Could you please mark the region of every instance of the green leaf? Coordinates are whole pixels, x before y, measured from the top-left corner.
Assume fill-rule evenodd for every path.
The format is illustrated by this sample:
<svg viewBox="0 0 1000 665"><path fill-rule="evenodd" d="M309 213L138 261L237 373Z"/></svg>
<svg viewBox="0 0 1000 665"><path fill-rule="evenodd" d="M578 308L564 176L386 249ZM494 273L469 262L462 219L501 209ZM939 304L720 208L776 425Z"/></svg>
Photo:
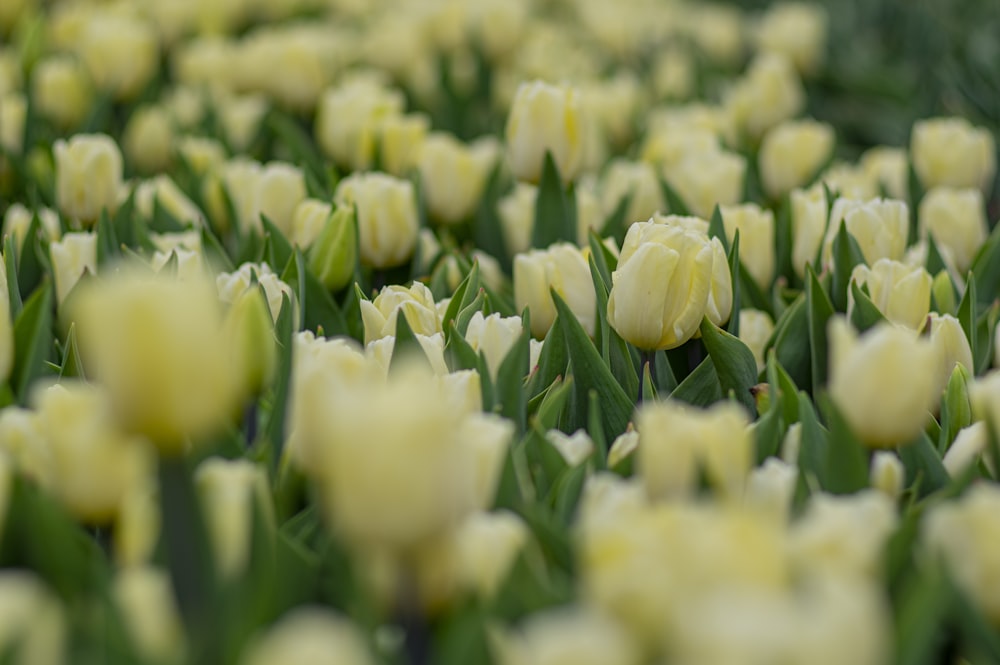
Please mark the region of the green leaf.
<svg viewBox="0 0 1000 665"><path fill-rule="evenodd" d="M697 406L708 406L723 399L723 391L716 370L715 365L711 358L705 358L674 390L669 397Z"/></svg>
<svg viewBox="0 0 1000 665"><path fill-rule="evenodd" d="M643 402L651 402L657 400L657 392L652 379L649 362L643 362L643 377L641 398Z"/></svg>
<svg viewBox="0 0 1000 665"><path fill-rule="evenodd" d="M785 311L777 321L773 335L773 348L780 364L787 372L796 386L812 386L812 370L811 351L809 341L809 308L805 294L801 294Z"/></svg>
<svg viewBox="0 0 1000 665"><path fill-rule="evenodd" d="M202 251L205 258L215 271L220 272L231 272L236 269L222 244L211 230L207 224L200 227L200 234ZM273 264L272 266L275 270L286 264Z"/></svg>
<svg viewBox="0 0 1000 665"><path fill-rule="evenodd" d="M968 373L960 364L956 364L950 376L941 405L941 430L937 448L939 454L943 455L948 449L960 430L970 425L972 421L971 409L968 392Z"/></svg>
<svg viewBox="0 0 1000 665"><path fill-rule="evenodd" d="M865 263L863 255L857 242L847 231L846 224L841 223L832 245L832 253L833 263L831 300L837 312L845 312L848 304L847 294L854 266Z"/></svg>
<svg viewBox="0 0 1000 665"><path fill-rule="evenodd" d="M497 201L501 195L502 173L502 166L498 163L491 173L473 220L472 233L475 246L496 258L505 272L509 273L511 268L510 254L507 250L502 227L497 209Z"/></svg>
<svg viewBox="0 0 1000 665"><path fill-rule="evenodd" d="M941 572L935 569L922 574L909 576L900 594L898 605L896 628L896 662L900 665L930 665L941 662L940 651L945 641L945 623L951 611L953 597Z"/></svg>
<svg viewBox="0 0 1000 665"><path fill-rule="evenodd" d="M978 296L977 304L988 305L1000 296L1000 224L991 233L987 241L978 251L970 269L973 277L969 280L970 284L974 282Z"/></svg>
<svg viewBox="0 0 1000 665"><path fill-rule="evenodd" d="M592 254L589 262L597 303L597 316L595 342L600 345L601 356L627 395L638 395L639 381L627 344L607 322L607 313L608 290L610 283L610 273L605 280L600 268L601 263L608 267L601 252L600 262L595 260L600 248L595 246L594 236L591 235Z"/></svg>
<svg viewBox="0 0 1000 665"><path fill-rule="evenodd" d="M25 304L23 310L14 322L14 348L18 351L15 355L10 381L21 405L26 403L30 387L33 381L45 373L46 366L53 346L53 333L52 290L46 281L34 292Z"/></svg>
<svg viewBox="0 0 1000 665"><path fill-rule="evenodd" d="M528 392L529 398L533 398L551 385L556 378L565 375L568 369L569 357L563 336L561 323L557 314L556 320L546 334L538 361L537 368L531 368L532 373L529 383Z"/></svg>
<svg viewBox="0 0 1000 665"><path fill-rule="evenodd" d="M285 423L287 412L287 404L290 391L293 359L293 336L292 305L287 295L283 292L281 308L275 326L275 337L277 342L278 358L274 381L274 395L272 407L266 430L266 434L272 446L272 465L276 468L280 464L285 440Z"/></svg>
<svg viewBox="0 0 1000 665"><path fill-rule="evenodd" d="M4 238L4 247L3 252L7 284L9 308L9 315L11 320L15 320L20 313L23 307L17 273L18 262L17 253L14 246L14 236L8 233Z"/></svg>
<svg viewBox="0 0 1000 665"><path fill-rule="evenodd" d="M595 446L596 452L594 456L598 470L606 469L608 452L610 448L604 432L599 396L596 391L591 390L588 395L588 416L587 431Z"/></svg>
<svg viewBox="0 0 1000 665"><path fill-rule="evenodd" d="M561 416L573 389L573 380L571 376L564 381L558 376L541 396L541 401L535 416L535 423L544 431L557 428Z"/></svg>
<svg viewBox="0 0 1000 665"><path fill-rule="evenodd" d="M71 323L68 332L61 365L60 374L60 378L67 377L72 377L86 379L78 346L75 323Z"/></svg>
<svg viewBox="0 0 1000 665"><path fill-rule="evenodd" d="M345 335L349 334L348 324L342 312L333 299L329 292L306 267L306 261L301 251L296 249L292 260L288 262L281 276L282 281L290 285L296 292L300 309L300 321L296 323L300 328L316 331L322 330L325 336Z"/></svg>
<svg viewBox="0 0 1000 665"><path fill-rule="evenodd" d="M714 325L705 317L702 322L700 328L703 342L714 366L722 394L730 396L745 407L752 414L756 414L756 406L751 389L757 382L756 362L752 353L742 341Z"/></svg>
<svg viewBox="0 0 1000 665"><path fill-rule="evenodd" d="M728 255L728 261L730 272L732 301L730 318L728 326L728 332L735 336L739 336L739 313L741 309L741 280L742 266L739 255L740 235L738 229L734 235L733 243Z"/></svg>
<svg viewBox="0 0 1000 665"><path fill-rule="evenodd" d="M551 294L557 310L557 323L561 326L565 340L566 351L573 368L574 381L576 388L576 402L585 406L589 401L588 395L591 390L597 392L603 405L604 425L606 439L612 439L624 431L632 415L633 403L614 378L575 316L560 296L553 290ZM577 427L585 427L586 419L576 424Z"/></svg>
<svg viewBox="0 0 1000 665"><path fill-rule="evenodd" d="M626 216L632 199L632 194L627 194L621 198L611 213L607 216L599 234L602 237L611 237L615 239L616 243L620 246L627 231L628 225L637 220L626 220Z"/></svg>
<svg viewBox="0 0 1000 665"><path fill-rule="evenodd" d="M899 447L898 452L906 470L906 486L913 486L919 479L919 498L924 497L947 486L951 480L932 441L926 434L922 433L915 442Z"/></svg>
<svg viewBox="0 0 1000 665"><path fill-rule="evenodd" d="M323 183L327 180L324 160L316 149L315 144L310 135L303 129L289 116L276 110L272 110L269 114L265 124L277 136L281 144L291 152L294 161L307 169L315 178L318 182Z"/></svg>
<svg viewBox="0 0 1000 665"><path fill-rule="evenodd" d="M810 352L810 363L813 394L817 393L821 386L825 384L827 377L828 353L827 326L829 319L834 315L834 308L810 265L807 269L806 286L806 298L808 305L808 336Z"/></svg>
<svg viewBox="0 0 1000 665"><path fill-rule="evenodd" d="M285 266L292 257L294 253L294 249L282 233L265 214L261 214L261 219L264 230L264 235L268 250L266 258L268 263L277 270L280 267Z"/></svg>
<svg viewBox="0 0 1000 665"><path fill-rule="evenodd" d="M822 395L820 404L830 428L823 475L822 479L823 489L834 494L851 494L869 486L869 463L867 451L854 434L831 400Z"/></svg>
<svg viewBox="0 0 1000 665"><path fill-rule="evenodd" d="M487 302L486 294L484 289L480 288L475 298L464 307L459 313L454 323L457 331L463 336L466 334L470 321L477 312L483 312Z"/></svg>
<svg viewBox="0 0 1000 665"><path fill-rule="evenodd" d="M106 210L102 210L97 223L96 233L97 241L97 265L102 266L121 257L121 246L114 227L110 219Z"/></svg>
<svg viewBox="0 0 1000 665"><path fill-rule="evenodd" d="M859 288L856 282L852 281L850 286L853 303L853 307L851 313L851 323L859 332L863 332L880 323L885 321L885 317L869 297L865 289Z"/></svg>
<svg viewBox="0 0 1000 665"><path fill-rule="evenodd" d="M814 408L810 399L804 392L800 392L798 397L799 411L799 421L801 425L801 445L798 460L799 468L806 474L822 480L826 475L825 470L827 460L829 456L828 450L829 446L828 433L820 424Z"/></svg>
<svg viewBox="0 0 1000 665"><path fill-rule="evenodd" d="M478 262L477 261L455 291L443 316L442 323L445 330L450 330L450 323L458 319L459 312L468 306L479 296L480 274Z"/></svg>
<svg viewBox="0 0 1000 665"><path fill-rule="evenodd" d="M971 274L967 281L966 290L960 303L956 315L969 342L972 358L976 360L977 356L978 337L976 331L976 327L978 312L977 292L976 281Z"/></svg>
<svg viewBox="0 0 1000 665"><path fill-rule="evenodd" d="M792 239L790 205L788 195L784 195L775 213L775 275L791 277L795 274L792 265Z"/></svg>
<svg viewBox="0 0 1000 665"><path fill-rule="evenodd" d="M660 181L660 186L670 214L684 216L691 215L690 210L683 200L679 195L666 180L661 178Z"/></svg>
<svg viewBox="0 0 1000 665"><path fill-rule="evenodd" d="M973 361L975 374L979 375L987 371L993 361L994 357L995 334L998 316L1000 316L1000 304L994 302L987 311L980 314L975 329L976 333L975 350Z"/></svg>
<svg viewBox="0 0 1000 665"><path fill-rule="evenodd" d="M907 245L910 246L916 243L918 239L918 217L919 206L925 192L916 173L911 160L908 160L907 184L908 194L908 208L910 215Z"/></svg>
<svg viewBox="0 0 1000 665"><path fill-rule="evenodd" d="M727 238L725 230L724 222L719 205L716 204L709 222L708 231L709 238L718 238L722 244L728 255L730 252L730 244Z"/></svg>
<svg viewBox="0 0 1000 665"><path fill-rule="evenodd" d="M529 371L530 343L530 330L524 328L520 336L503 360L497 372L496 395L500 405L500 414L515 423L518 432L523 433L526 427L528 398L525 383L525 378Z"/></svg>
<svg viewBox="0 0 1000 665"><path fill-rule="evenodd" d="M20 297L22 301L26 301L42 280L45 270L42 257L47 255L47 244L43 246L41 230L41 223L37 210L33 214L18 255L17 268L17 283L20 289Z"/></svg>
<svg viewBox="0 0 1000 665"><path fill-rule="evenodd" d="M429 360L414 333L403 311L401 309L396 319L395 339L390 364L390 372L397 370L403 362L415 359L429 367Z"/></svg>
<svg viewBox="0 0 1000 665"><path fill-rule="evenodd" d="M546 248L556 242L568 242L575 243L577 236L576 220L574 208L564 187L554 159L550 153L546 152L543 170L537 193L531 246L535 248Z"/></svg>

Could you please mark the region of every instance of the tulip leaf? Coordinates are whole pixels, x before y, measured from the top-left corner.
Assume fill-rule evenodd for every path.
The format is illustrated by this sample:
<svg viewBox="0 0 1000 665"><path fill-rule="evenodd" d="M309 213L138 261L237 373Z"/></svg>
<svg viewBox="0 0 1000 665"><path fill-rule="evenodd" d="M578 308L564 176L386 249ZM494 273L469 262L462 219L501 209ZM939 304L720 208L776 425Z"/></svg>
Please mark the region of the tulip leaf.
<svg viewBox="0 0 1000 665"><path fill-rule="evenodd" d="M430 363L412 328L409 323L404 310L400 309L396 319L396 325L393 349L390 361L390 372L397 370L405 362L415 360L429 367Z"/></svg>
<svg viewBox="0 0 1000 665"><path fill-rule="evenodd" d="M885 317L882 313L872 301L869 296L866 288L861 288L853 280L850 287L853 304L851 315L851 323L859 332L863 332L881 322L885 321Z"/></svg>
<svg viewBox="0 0 1000 665"><path fill-rule="evenodd" d="M62 361L60 367L60 378L67 377L81 378L82 379L86 378L84 372L77 341L76 324L71 323L68 331L63 353Z"/></svg>
<svg viewBox="0 0 1000 665"><path fill-rule="evenodd" d="M686 216L691 215L690 210L681 197L665 179L661 178L660 184L663 197L666 202L669 213L673 215Z"/></svg>
<svg viewBox="0 0 1000 665"><path fill-rule="evenodd" d="M585 462L568 469L558 477L552 489L551 494L553 498L553 510L556 517L564 524L569 525L572 521L586 480L589 474L588 464Z"/></svg>
<svg viewBox="0 0 1000 665"><path fill-rule="evenodd" d="M606 218L604 223L598 234L602 237L610 237L615 239L616 243L620 246L623 241L629 225L636 220L626 220L626 216L632 199L633 194L626 194L620 198L616 206Z"/></svg>
<svg viewBox="0 0 1000 665"><path fill-rule="evenodd" d="M926 238L927 246L927 258L925 264L925 268L930 275L937 275L943 270L947 270L947 266L941 254L936 240L934 234L928 233Z"/></svg>
<svg viewBox="0 0 1000 665"><path fill-rule="evenodd" d="M798 458L798 467L806 474L821 480L825 475L825 464L828 457L828 433L822 426L819 421L813 405L807 394L800 391L798 398L799 410L798 420L801 424L801 443Z"/></svg>
<svg viewBox="0 0 1000 665"><path fill-rule="evenodd" d="M766 371L771 391L777 390L777 394L772 393L771 397L772 403L777 400L781 407L783 419L788 426L798 421L799 415L798 390L795 384L778 360L775 352L769 352L768 355Z"/></svg>
<svg viewBox="0 0 1000 665"><path fill-rule="evenodd" d="M740 233L736 230L731 248L732 249L728 249L728 261L730 273L731 285L731 307L729 323L727 327L729 333L735 336L739 336L739 313L741 309L741 275L743 267L739 257Z"/></svg>
<svg viewBox="0 0 1000 665"><path fill-rule="evenodd" d="M914 442L898 447L898 453L906 470L906 486L910 487L919 482L918 498L922 498L947 486L951 482L951 478L944 466L931 438L926 433L922 433Z"/></svg>
<svg viewBox="0 0 1000 665"><path fill-rule="evenodd" d="M511 269L511 254L506 247L502 227L497 209L497 202L501 194L503 181L502 174L502 165L498 163L491 172L473 219L472 230L473 240L476 247L496 258L505 272L509 273Z"/></svg>
<svg viewBox="0 0 1000 665"><path fill-rule="evenodd" d="M264 235L266 247L265 257L268 264L276 269L281 266L285 266L292 257L294 253L294 249L282 233L267 216L262 213L261 219L264 230Z"/></svg>
<svg viewBox="0 0 1000 665"><path fill-rule="evenodd" d="M670 397L696 406L708 406L722 399L724 396L715 365L711 358L706 358L671 392Z"/></svg>
<svg viewBox="0 0 1000 665"><path fill-rule="evenodd" d="M562 415L573 388L573 380L571 376L565 380L558 376L549 387L541 395L542 399L535 416L535 423L544 431L557 428Z"/></svg>
<svg viewBox="0 0 1000 665"><path fill-rule="evenodd" d="M641 401L646 402L657 401L657 392L653 382L649 363L645 362L643 365L642 380L642 391L640 395Z"/></svg>
<svg viewBox="0 0 1000 665"><path fill-rule="evenodd" d="M977 291L976 280L971 274L966 284L966 290L959 305L956 315L969 342L972 357L975 361L977 357L978 338L976 328L978 311Z"/></svg>
<svg viewBox="0 0 1000 665"><path fill-rule="evenodd" d="M575 205L570 199L571 194L564 187L554 159L551 153L547 151L536 198L531 246L535 248L546 248L557 242L576 243L577 235Z"/></svg>
<svg viewBox="0 0 1000 665"><path fill-rule="evenodd" d="M38 212L34 211L21 245L17 263L17 282L19 286L21 299L26 301L41 281L45 271L43 258L47 258L47 245L43 246L41 221Z"/></svg>
<svg viewBox="0 0 1000 665"><path fill-rule="evenodd" d="M282 146L286 147L292 154L294 162L303 166L305 171L312 174L319 184L326 181L326 172L324 160L316 149L315 144L308 132L302 128L289 116L272 108L266 120L266 126L276 135ZM333 192L328 192L322 187L324 195L328 195Z"/></svg>
<svg viewBox="0 0 1000 665"><path fill-rule="evenodd" d="M994 228L985 244L978 251L969 270L972 274L969 283L975 282L978 298L978 304L987 305L991 303L1000 296L1000 225Z"/></svg>
<svg viewBox="0 0 1000 665"><path fill-rule="evenodd" d="M952 605L956 610L956 623L966 642L977 656L976 662L1000 662L1000 638L994 626L984 615L980 605L970 598L968 593L961 588L951 576L947 580L951 589L953 601Z"/></svg>
<svg viewBox="0 0 1000 665"><path fill-rule="evenodd" d="M26 404L30 386L34 380L44 374L53 344L53 333L52 290L47 282L43 282L41 287L37 289L25 303L22 311L14 323L14 348L18 351L15 355L10 378L10 383L21 404Z"/></svg>
<svg viewBox="0 0 1000 665"><path fill-rule="evenodd" d="M111 221L112 226L119 242L131 248L150 243L145 221L135 212L135 187L130 189L127 199L116 209Z"/></svg>
<svg viewBox="0 0 1000 665"><path fill-rule="evenodd" d="M215 271L220 272L232 272L235 268L230 258L222 244L207 224L200 227L200 234L202 253L205 258ZM271 265L276 270L281 266L287 265L285 263Z"/></svg>
<svg viewBox="0 0 1000 665"><path fill-rule="evenodd" d="M288 398L290 392L293 357L294 330L292 304L287 294L283 292L281 306L274 329L278 349L277 364L274 378L273 399L270 416L267 425L266 434L271 444L273 468L277 468L281 461L285 437L285 424Z"/></svg>
<svg viewBox="0 0 1000 665"><path fill-rule="evenodd" d="M550 386L557 377L565 375L568 367L569 357L563 335L559 314L546 334L538 360L537 368L531 368L532 373L529 383L528 396L533 398Z"/></svg>
<svg viewBox="0 0 1000 665"><path fill-rule="evenodd" d="M950 376L941 405L941 429L937 445L937 450L940 455L944 454L953 442L959 431L970 425L972 421L971 408L968 391L968 372L957 363Z"/></svg>
<svg viewBox="0 0 1000 665"><path fill-rule="evenodd" d="M588 416L587 431L595 446L595 453L594 457L596 466L598 470L602 470L606 468L607 464L607 456L610 447L604 432L599 395L596 391L591 390L588 395Z"/></svg>
<svg viewBox="0 0 1000 665"><path fill-rule="evenodd" d="M923 187L913 165L912 160L907 160L907 186L909 219L907 245L910 246L916 244L918 240L918 216L919 206L925 192Z"/></svg>
<svg viewBox="0 0 1000 665"><path fill-rule="evenodd" d="M723 395L729 395L748 409L751 414L756 414L756 406L751 389L757 382L757 369L756 362L750 349L739 339L714 325L705 317L702 322L700 328L703 342L714 366Z"/></svg>
<svg viewBox="0 0 1000 665"><path fill-rule="evenodd" d="M20 290L19 289L17 268L18 264L18 259L14 244L14 238L13 234L7 234L3 240L3 249L4 265L8 296L9 310L8 314L11 320L15 320L20 313L23 307Z"/></svg>
<svg viewBox="0 0 1000 665"><path fill-rule="evenodd" d="M611 271L606 253L606 248L600 238L592 231L588 234L588 242L591 252L589 258L589 262L593 264L591 271L596 270L604 286L605 291L610 291L613 283Z"/></svg>
<svg viewBox="0 0 1000 665"><path fill-rule="evenodd" d="M604 425L606 437L612 439L624 431L632 416L633 402L620 386L602 360L597 350L575 316L560 296L553 290L551 294L557 310L557 321L562 329L565 340L567 356L572 365L574 377L576 404L582 406L584 411L589 401L588 395L592 389L597 392L604 407ZM582 417L572 424L574 430L586 426L586 418Z"/></svg>
<svg viewBox="0 0 1000 665"><path fill-rule="evenodd" d="M162 204L158 195L154 195L153 200L153 210L152 217L149 221L148 228L156 232L163 233L182 232L187 230L189 220L180 221Z"/></svg>
<svg viewBox="0 0 1000 665"><path fill-rule="evenodd" d="M828 353L827 326L829 319L834 315L834 308L811 266L807 268L806 285L806 298L808 305L808 336L810 351L812 385L814 395L827 380Z"/></svg>
<svg viewBox="0 0 1000 665"><path fill-rule="evenodd" d="M496 396L500 405L500 414L509 419L516 425L518 433L525 432L527 416L527 403L528 399L525 384L525 378L529 372L530 352L530 331L526 327L501 363L497 371L496 390Z"/></svg>
<svg viewBox="0 0 1000 665"><path fill-rule="evenodd" d="M976 350L973 356L974 372L977 376L988 370L994 358L995 334L998 316L1000 316L1000 305L994 303L988 310L980 315L976 327Z"/></svg>
<svg viewBox="0 0 1000 665"><path fill-rule="evenodd" d="M897 652L896 662L902 665L930 665L941 661L939 650L945 640L945 624L951 611L953 598L939 566L932 566L931 570L919 575L908 575L904 581L899 597L899 609L897 613Z"/></svg>
<svg viewBox="0 0 1000 665"><path fill-rule="evenodd" d="M755 461L758 465L768 458L779 454L785 424L782 418L782 409L776 405L772 405L770 409L758 419L753 429L755 441Z"/></svg>
<svg viewBox="0 0 1000 665"><path fill-rule="evenodd" d="M776 353L778 362L784 368L797 386L812 385L811 356L809 341L809 308L804 293L789 306L778 320L772 335L773 342L772 347Z"/></svg>
<svg viewBox="0 0 1000 665"><path fill-rule="evenodd" d="M791 206L787 193L782 198L775 212L775 275L780 276L791 277L795 274L792 264L792 241Z"/></svg>
<svg viewBox="0 0 1000 665"><path fill-rule="evenodd" d="M591 236L593 252L589 260L590 269L597 300L597 319L595 343L599 345L601 356L610 369L613 375L628 395L638 395L639 381L628 345L614 329L608 324L607 317L608 286L610 282L602 278L595 256L598 250L594 247L593 236Z"/></svg>
<svg viewBox="0 0 1000 665"><path fill-rule="evenodd" d="M343 313L332 298L329 292L307 268L305 259L300 249L295 249L281 276L281 280L293 287L297 295L300 311L300 321L296 323L296 329L317 331L321 329L324 336L349 335L349 328Z"/></svg>
<svg viewBox="0 0 1000 665"><path fill-rule="evenodd" d="M709 222L708 231L709 238L718 238L722 244L727 254L731 254L730 249L730 244L727 238L723 218L721 211L720 206L716 204Z"/></svg>
<svg viewBox="0 0 1000 665"><path fill-rule="evenodd" d="M832 245L832 258L833 262L831 298L834 308L839 312L845 312L848 304L847 294L853 270L856 265L865 263L863 255L857 242L848 232L845 224L841 222Z"/></svg>
<svg viewBox="0 0 1000 665"><path fill-rule="evenodd" d="M475 298L459 312L455 322L456 330L463 336L466 334L470 321L477 312L482 313L487 300L486 294L484 289L480 288Z"/></svg>
<svg viewBox="0 0 1000 665"><path fill-rule="evenodd" d="M866 488L869 483L868 467L869 463L867 452L834 404L825 396L821 396L819 402L829 427L829 435L822 480L823 490L835 494L850 494Z"/></svg>

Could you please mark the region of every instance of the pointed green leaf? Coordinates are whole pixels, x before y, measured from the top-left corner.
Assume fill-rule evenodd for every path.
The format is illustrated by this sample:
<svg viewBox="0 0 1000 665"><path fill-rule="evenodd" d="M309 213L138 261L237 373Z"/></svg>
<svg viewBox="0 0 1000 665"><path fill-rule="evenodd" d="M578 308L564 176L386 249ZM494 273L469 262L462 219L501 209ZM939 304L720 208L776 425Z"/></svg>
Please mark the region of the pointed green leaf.
<svg viewBox="0 0 1000 665"><path fill-rule="evenodd" d="M537 248L546 248L557 242L568 242L575 243L577 238L576 220L571 202L562 182L558 169L551 153L546 152L543 170L537 193L531 246Z"/></svg>
<svg viewBox="0 0 1000 665"><path fill-rule="evenodd" d="M52 290L46 281L26 302L22 311L14 323L14 347L16 352L10 378L10 382L21 404L26 404L30 387L33 381L45 373L46 364L49 360L53 345L53 333Z"/></svg>
<svg viewBox="0 0 1000 665"><path fill-rule="evenodd" d="M11 320L15 320L20 313L23 306L18 281L17 266L18 262L17 253L14 247L14 237L11 233L4 237L4 252L3 250L5 274L7 282L9 309L9 315Z"/></svg>
<svg viewBox="0 0 1000 665"><path fill-rule="evenodd" d="M708 233L710 238L718 238L729 255L730 252L730 244L727 238L725 230L724 222L720 207L716 204L709 222Z"/></svg>
<svg viewBox="0 0 1000 665"><path fill-rule="evenodd" d="M706 406L723 399L723 393L714 363L711 358L705 358L671 393L670 397L697 406Z"/></svg>
<svg viewBox="0 0 1000 665"><path fill-rule="evenodd" d="M276 469L281 462L285 440L285 424L288 398L290 391L293 356L294 326L293 321L292 304L287 295L283 292L281 308L275 326L275 336L278 347L278 360L274 380L274 397L266 434L271 444L272 463Z"/></svg>
<svg viewBox="0 0 1000 665"><path fill-rule="evenodd" d="M828 322L834 313L834 307L811 267L807 267L806 298L808 305L808 336L810 352L810 363L813 394L817 393L820 387L825 384L827 377L828 354L827 327Z"/></svg>
<svg viewBox="0 0 1000 665"><path fill-rule="evenodd" d="M680 196L666 180L661 178L660 183L663 196L670 214L684 216L690 215L690 211L688 207Z"/></svg>
<svg viewBox="0 0 1000 665"><path fill-rule="evenodd" d="M261 219L264 230L264 237L268 244L268 251L266 257L268 263L276 270L286 265L294 253L294 249L282 233L265 214L261 214Z"/></svg>
<svg viewBox="0 0 1000 665"><path fill-rule="evenodd" d="M830 399L820 399L820 404L830 428L822 481L823 489L834 494L851 494L869 486L869 463L867 451L851 430L849 426Z"/></svg>
<svg viewBox="0 0 1000 665"><path fill-rule="evenodd" d="M703 342L715 369L723 395L732 395L736 401L746 407L751 414L756 414L756 405L750 389L757 383L757 369L756 362L750 349L740 340L712 324L706 316L703 320L700 328Z"/></svg>
<svg viewBox="0 0 1000 665"><path fill-rule="evenodd" d="M847 295L854 266L865 263L863 255L857 242L847 231L846 224L841 223L833 242L832 251L833 265L831 299L833 305L838 312L845 312L848 304Z"/></svg>
<svg viewBox="0 0 1000 665"><path fill-rule="evenodd" d="M867 294L865 289L859 288L856 282L852 281L850 286L853 305L851 316L851 323L859 332L863 332L885 320L884 316Z"/></svg>
<svg viewBox="0 0 1000 665"><path fill-rule="evenodd" d="M527 417L527 404L528 398L525 383L525 379L529 371L530 345L530 330L524 329L518 339L502 361L497 373L496 395L500 405L500 413L516 424L519 434L525 430Z"/></svg>

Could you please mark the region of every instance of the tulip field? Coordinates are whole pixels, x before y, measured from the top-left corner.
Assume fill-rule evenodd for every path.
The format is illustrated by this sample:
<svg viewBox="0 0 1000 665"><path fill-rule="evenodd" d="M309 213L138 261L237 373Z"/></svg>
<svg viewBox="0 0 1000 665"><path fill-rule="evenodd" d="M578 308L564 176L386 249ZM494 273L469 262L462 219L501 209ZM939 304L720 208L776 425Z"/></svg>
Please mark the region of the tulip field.
<svg viewBox="0 0 1000 665"><path fill-rule="evenodd" d="M1000 662L1000 274L1000 16L992 0L814 0L725 4L680 0L0 0L0 665L981 665Z"/></svg>

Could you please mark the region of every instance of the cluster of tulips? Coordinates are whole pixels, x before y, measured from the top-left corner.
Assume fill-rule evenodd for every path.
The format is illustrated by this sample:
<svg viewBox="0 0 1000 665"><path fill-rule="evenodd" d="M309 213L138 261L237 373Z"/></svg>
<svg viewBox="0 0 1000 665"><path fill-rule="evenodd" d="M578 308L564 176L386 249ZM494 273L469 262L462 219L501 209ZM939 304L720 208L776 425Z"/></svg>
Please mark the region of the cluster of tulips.
<svg viewBox="0 0 1000 665"><path fill-rule="evenodd" d="M1000 247L995 135L958 115L920 119L905 146L841 144L838 126L805 116L810 92L826 67L829 15L818 5L788 1L760 11L696 2L566 0L3 0L0 14L0 660L14 664L375 665L654 665L980 663L1000 661Z"/></svg>

